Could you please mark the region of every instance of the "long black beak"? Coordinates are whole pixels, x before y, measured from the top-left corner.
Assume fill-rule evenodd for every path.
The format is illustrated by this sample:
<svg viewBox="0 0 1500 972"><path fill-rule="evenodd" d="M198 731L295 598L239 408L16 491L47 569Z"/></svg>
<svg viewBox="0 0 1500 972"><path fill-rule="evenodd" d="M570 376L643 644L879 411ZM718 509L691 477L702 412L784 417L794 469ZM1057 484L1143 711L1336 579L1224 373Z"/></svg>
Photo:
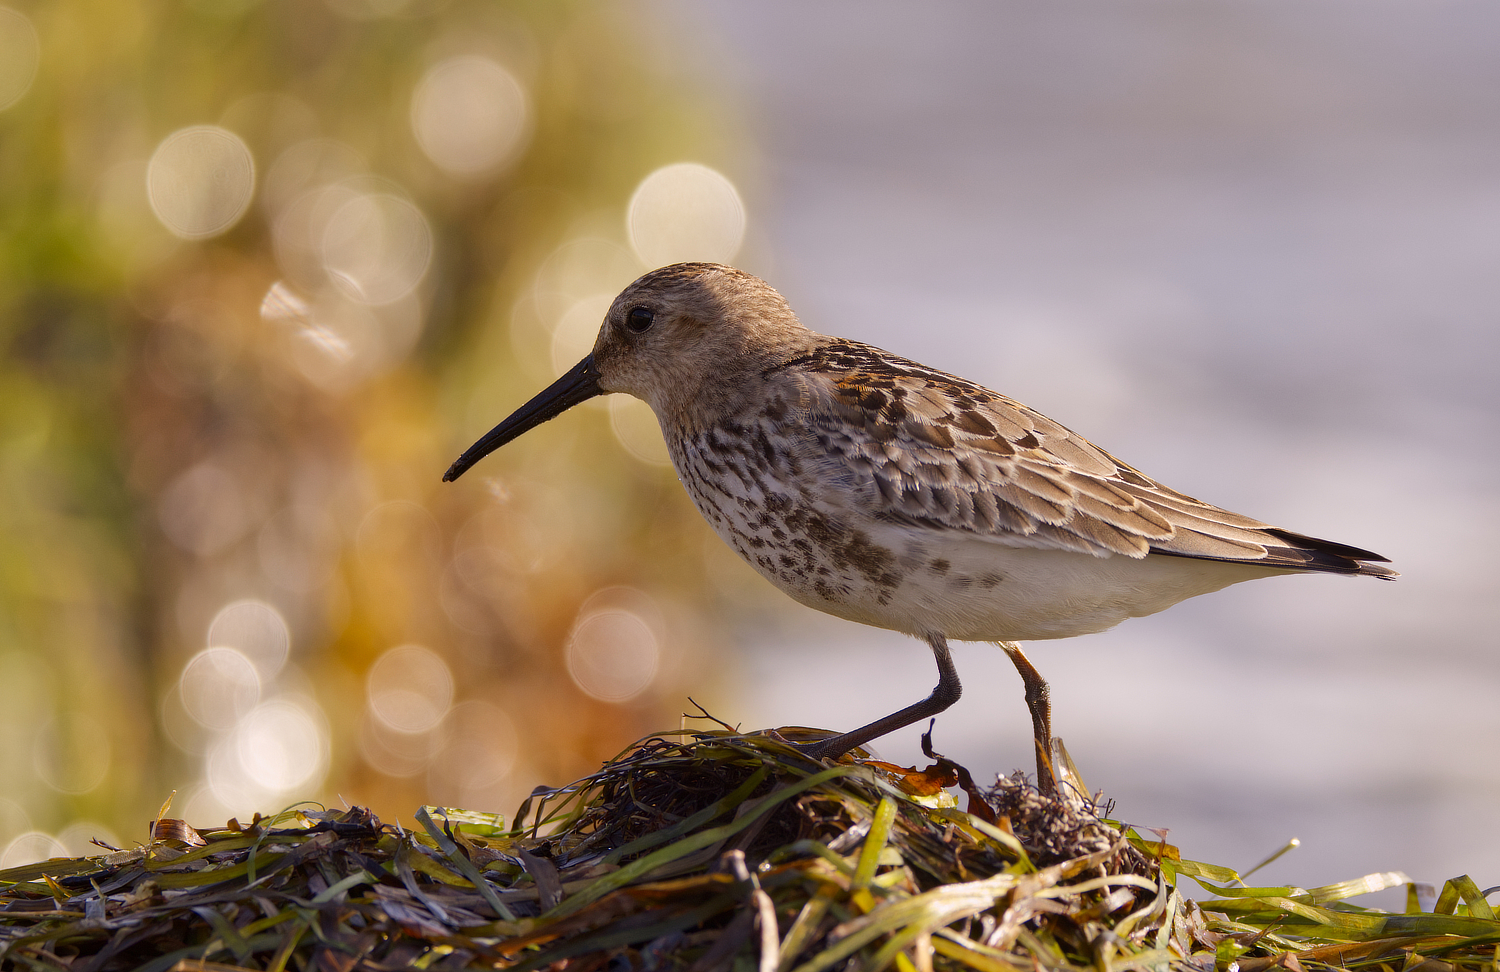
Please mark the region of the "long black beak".
<svg viewBox="0 0 1500 972"><path fill-rule="evenodd" d="M477 441L452 464L443 476L443 482L453 482L481 459L533 428L559 415L573 406L604 393L598 383L599 375L595 367L593 357L589 355L551 385Z"/></svg>

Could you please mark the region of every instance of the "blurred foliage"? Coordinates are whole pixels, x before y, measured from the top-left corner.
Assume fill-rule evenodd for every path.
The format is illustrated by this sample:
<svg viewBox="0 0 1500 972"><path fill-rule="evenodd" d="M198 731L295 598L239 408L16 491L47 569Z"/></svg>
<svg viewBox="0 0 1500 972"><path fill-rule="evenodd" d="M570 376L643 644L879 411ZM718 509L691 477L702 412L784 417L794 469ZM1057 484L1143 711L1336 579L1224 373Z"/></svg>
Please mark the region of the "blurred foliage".
<svg viewBox="0 0 1500 972"><path fill-rule="evenodd" d="M624 4L500 0L70 0L68 3L10 3L30 20L40 42L39 70L27 95L0 115L0 840L86 818L129 843L174 788L177 815L280 809L241 805L206 779L265 778L239 801L344 797L391 819L423 802L457 803L509 812L536 781L568 779L592 769L629 739L677 722L686 686L712 691L712 639L695 620L705 592L705 528L681 498L669 468L635 459L614 440L608 408L588 407L531 436L453 486L439 483L457 452L550 379L549 329L571 305L614 291L643 269L624 242L623 212L634 186L657 166L688 159L724 165L736 147L725 112L672 72L678 59ZM277 239L299 192L320 181L359 180L410 202L426 216L435 257L417 292L393 308L365 309L364 328L421 319L417 343L339 375L337 356L309 370L320 287L293 267ZM425 156L411 131L413 89L444 57L481 54L516 77L530 105L527 141L509 164L477 178L448 175ZM242 138L256 161L257 191L250 209L229 232L204 241L173 237L152 212L145 178L152 152L172 131L217 124ZM223 606L249 598L274 607L290 631L290 664L264 670L250 702L284 702L307 718L206 728L187 716L180 679ZM659 640L659 677L625 704L592 700L569 679L563 647L585 603L634 614ZM415 733L382 727L371 715L365 673L390 648L414 642L448 665L454 705L439 725ZM283 314L261 314L261 304L278 280L293 305ZM211 708L245 701L221 685L195 704ZM277 163L319 146L312 171ZM322 750L311 778L296 769Z"/></svg>

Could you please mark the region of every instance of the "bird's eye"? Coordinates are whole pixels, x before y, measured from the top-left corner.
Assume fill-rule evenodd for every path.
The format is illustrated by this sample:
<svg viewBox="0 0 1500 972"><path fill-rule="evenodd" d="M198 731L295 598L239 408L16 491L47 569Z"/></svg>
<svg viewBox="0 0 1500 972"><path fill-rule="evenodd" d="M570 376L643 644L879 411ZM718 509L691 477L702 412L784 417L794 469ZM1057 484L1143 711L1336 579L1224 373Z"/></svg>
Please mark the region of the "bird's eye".
<svg viewBox="0 0 1500 972"><path fill-rule="evenodd" d="M648 307L638 306L631 309L627 314L625 320L626 325L632 332L641 333L649 329L654 321L654 314Z"/></svg>

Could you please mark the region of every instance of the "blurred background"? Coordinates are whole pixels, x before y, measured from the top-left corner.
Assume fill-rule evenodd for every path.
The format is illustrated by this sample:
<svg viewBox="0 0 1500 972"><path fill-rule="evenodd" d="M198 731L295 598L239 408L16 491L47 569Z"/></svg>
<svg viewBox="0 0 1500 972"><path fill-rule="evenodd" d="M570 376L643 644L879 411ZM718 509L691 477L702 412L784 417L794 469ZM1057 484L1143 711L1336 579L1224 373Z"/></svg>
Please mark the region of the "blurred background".
<svg viewBox="0 0 1500 972"><path fill-rule="evenodd" d="M786 601L713 538L675 482L649 410L631 399L594 401L508 447L452 486L438 481L452 457L585 353L611 296L645 269L687 257L732 261L771 280L814 329L860 339L974 379L1036 406L1170 485L1226 507L1389 555L1405 576L1396 585L1306 577L1244 585L1096 636L1031 648L1053 685L1056 722L1088 784L1115 798L1120 818L1169 830L1187 855L1245 869L1295 835L1304 845L1258 877L1313 886L1389 868L1435 883L1469 870L1482 888L1500 881L1500 671L1493 550L1500 538L1496 307L1500 307L1500 10L1481 0L1163 0L1149 4L888 4L504 2L497 0L79 0L63 5L6 0L0 18L0 640L0 846L5 864L134 840L174 789L173 814L206 825L307 799L364 804L403 821L423 802L511 813L531 787L575 779L647 731L677 726L693 700L746 729L786 723L848 728L912 701L936 679L920 643L822 616ZM956 650L966 697L938 722L936 745L983 777L1029 765L1029 730L1016 674L992 646ZM920 762L915 729L878 742L887 759Z"/></svg>
<svg viewBox="0 0 1500 972"><path fill-rule="evenodd" d="M87 2L0 8L0 261L4 370L0 410L0 689L7 725L0 764L0 823L6 862L138 839L173 790L173 814L210 825L306 799L367 804L391 820L430 802L511 812L534 785L576 779L649 730L677 727L687 692L718 685L714 662L732 641L706 610L704 526L680 496L648 408L637 402L599 403L451 487L439 482L446 465L477 435L587 352L610 297L647 268L696 253L731 260L745 236L745 205L727 176L745 153L738 128L623 5L406 0Z"/></svg>

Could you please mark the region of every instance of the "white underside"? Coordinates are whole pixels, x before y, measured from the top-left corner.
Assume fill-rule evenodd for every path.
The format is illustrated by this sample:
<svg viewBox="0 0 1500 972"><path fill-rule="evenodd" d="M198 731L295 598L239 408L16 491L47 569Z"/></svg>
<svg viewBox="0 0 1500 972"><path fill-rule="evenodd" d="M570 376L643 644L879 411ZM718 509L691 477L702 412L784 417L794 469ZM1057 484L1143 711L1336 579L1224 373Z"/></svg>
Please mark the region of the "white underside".
<svg viewBox="0 0 1500 972"><path fill-rule="evenodd" d="M1116 555L1103 558L1084 553L1011 546L980 538L948 537L923 541L918 549L907 535L905 563L910 566L884 606L869 597L840 601L826 599L807 589L797 589L773 576L772 581L800 602L846 619L920 636L936 633L961 641L1024 641L1063 638L1106 630L1129 618L1151 615L1186 599L1243 581L1292 572L1258 565L1158 555L1137 559ZM949 562L941 574L929 566L938 558Z"/></svg>

